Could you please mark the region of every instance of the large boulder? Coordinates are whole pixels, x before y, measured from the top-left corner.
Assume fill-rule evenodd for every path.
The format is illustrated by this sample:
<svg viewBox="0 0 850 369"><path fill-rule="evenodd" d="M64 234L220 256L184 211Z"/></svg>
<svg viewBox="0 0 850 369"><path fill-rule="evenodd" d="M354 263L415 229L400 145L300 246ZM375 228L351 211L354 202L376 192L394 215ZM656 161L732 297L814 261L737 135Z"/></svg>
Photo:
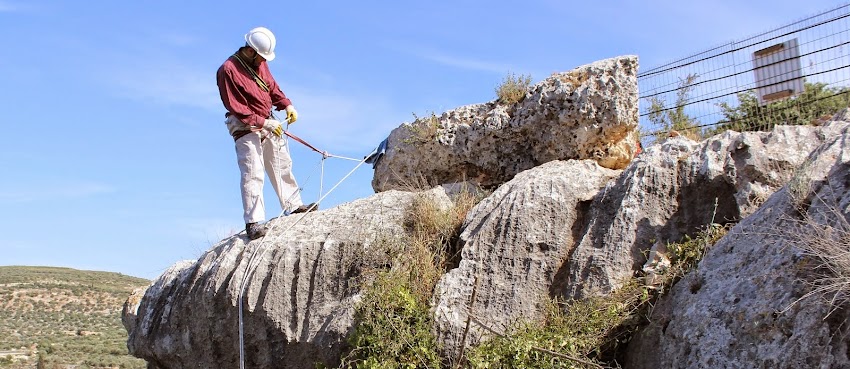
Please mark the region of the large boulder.
<svg viewBox="0 0 850 369"><path fill-rule="evenodd" d="M607 294L620 287L640 269L651 247L678 240L710 223L735 222L752 213L765 199L789 180L793 172L817 146L836 135L834 128L782 126L768 132L728 132L698 143L682 137L673 138L649 148L618 176L588 162L553 162L521 173L471 210L464 225L462 259L458 268L447 273L439 283L435 296L436 329L448 350L458 349L470 311L476 328L479 323L493 329L502 330L519 321L534 321L543 318L541 303L548 297L574 299ZM472 343L489 335L486 329L471 329L466 341ZM473 288L477 291L475 301L470 301Z"/></svg>
<svg viewBox="0 0 850 369"><path fill-rule="evenodd" d="M553 289L558 289L557 282L562 266L572 250L580 234L590 202L603 186L620 172L607 169L590 160L578 161L571 160L550 162L519 174L473 208L464 223L464 230L461 235L462 259L459 267L448 272L439 282L436 289L434 315L441 341L448 352L453 353L460 347L467 318L484 317L491 328L502 329L521 319L526 320L538 317L545 297L551 295ZM485 332L476 324L465 342L474 343ZM475 301L470 300L476 285Z"/></svg>
<svg viewBox="0 0 850 369"><path fill-rule="evenodd" d="M592 159L605 168L622 169L631 161L637 149L638 103L637 76L638 62L636 56L623 56L589 64L564 73L556 73L531 87L522 101L512 105L501 104L497 101L460 107L437 116L424 117L403 125L390 132L386 154L376 163L372 186L376 192L392 189L406 189L423 184L434 185L472 180L485 187L496 186L509 180L522 171L553 160Z"/></svg>
<svg viewBox="0 0 850 369"><path fill-rule="evenodd" d="M129 334L128 345L131 354L147 360L153 369L200 368L238 368L240 355L239 314L239 297L242 290L245 365L251 368L314 368L317 362L329 367L337 366L353 325L354 306L360 297L359 282L362 268L382 268L390 263L375 245L392 244L396 236L404 234L403 217L406 205L422 194L390 191L324 211L274 219L269 223L273 227L264 239L248 242L243 232L214 246L197 260L178 263L160 276L142 293L133 294L124 307L123 322ZM451 200L441 187L424 194L449 207Z"/></svg>
<svg viewBox="0 0 850 369"><path fill-rule="evenodd" d="M639 269L651 247L663 249L667 241L677 241L711 223L736 222L755 211L770 195L789 180L793 172L815 148L834 136L834 131L812 126L779 126L768 132L726 132L698 143L680 136L650 147L595 199L588 216L591 220L568 262L564 297L575 298L606 294L618 288Z"/></svg>
<svg viewBox="0 0 850 369"><path fill-rule="evenodd" d="M842 301L829 301L834 295L814 295L798 300L811 290L810 283L825 275L813 273L821 260L803 251L808 241L830 244L847 256L850 233L850 130L846 124L833 124L823 130L825 141L800 168L791 182L771 197L760 209L737 225L708 252L695 271L687 275L657 305L650 318L651 324L630 343L625 368L850 368L850 311ZM845 297L848 271L845 263L842 277L835 282L844 284Z"/></svg>
<svg viewBox="0 0 850 369"><path fill-rule="evenodd" d="M791 179L794 172L817 147L823 147L809 161L816 195L795 200L795 207L815 216L829 197L846 214L846 182L848 123L834 122L825 127L777 127L772 132L726 133L698 143L677 137L649 148L621 173L601 167L597 160L552 161L516 175L468 213L461 238L462 256L459 266L442 277L434 297L435 328L450 353L460 345L467 317L498 331L522 320L540 319L542 302L545 297L578 298L612 292L639 269L649 248L675 241L709 223L735 222L755 212L771 194ZM240 354L239 305L243 313L245 365L254 368L307 368L338 365L350 331L364 268L386 268L391 262L375 246L404 236L404 210L419 193L388 191L325 211L271 220L273 229L264 241L247 242L242 234L221 241L197 260L174 265L144 291L130 296L122 319L129 333L129 352L148 361L151 369L238 367ZM746 220L726 241L710 252L697 274L689 275L655 311L654 324L635 342L629 359L635 367L712 367L807 366L846 367L846 312L841 310L823 321L828 305L796 304L786 315L766 316L764 311L783 308L804 292L795 282L803 259L786 241L740 231L778 224L783 229L794 228L779 221L782 214L795 214L774 197L755 215L765 220ZM446 206L452 202L447 189L439 188L425 193ZM484 337L487 333L474 323L467 343ZM722 361L724 347L735 349ZM813 355L818 348L830 358ZM757 321L759 329L744 326ZM785 344L789 353L777 352ZM793 361L793 352L803 359Z"/></svg>

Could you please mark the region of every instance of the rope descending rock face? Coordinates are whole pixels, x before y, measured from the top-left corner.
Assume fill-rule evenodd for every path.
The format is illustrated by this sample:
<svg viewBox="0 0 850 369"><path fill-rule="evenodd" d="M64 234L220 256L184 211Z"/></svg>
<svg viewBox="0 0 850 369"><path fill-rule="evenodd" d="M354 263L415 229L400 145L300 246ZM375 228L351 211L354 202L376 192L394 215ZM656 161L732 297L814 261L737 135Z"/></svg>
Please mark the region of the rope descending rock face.
<svg viewBox="0 0 850 369"><path fill-rule="evenodd" d="M265 241L267 236L272 233L277 223L273 223L265 229L265 233L261 236L259 244L251 251L245 271L240 283L238 299L238 314L240 369L245 369L244 315L243 310L244 300L243 300L246 287L254 270L259 264L267 250L265 247ZM317 210L319 205L324 198L331 194L334 190L351 176L377 149L360 160L331 155L325 151L321 151L306 142L285 131L288 136L293 138L317 152L322 154L322 177L319 182L323 183L324 161L329 157L334 157L351 160L359 161L357 165L341 179L326 193L322 196L320 184L320 198L314 203L303 205L296 209L291 214L299 213L302 215L281 232L286 232L291 229L296 225L310 212ZM284 209L279 216L287 215ZM299 188L294 194L300 193L301 189ZM288 145L285 145L288 151Z"/></svg>

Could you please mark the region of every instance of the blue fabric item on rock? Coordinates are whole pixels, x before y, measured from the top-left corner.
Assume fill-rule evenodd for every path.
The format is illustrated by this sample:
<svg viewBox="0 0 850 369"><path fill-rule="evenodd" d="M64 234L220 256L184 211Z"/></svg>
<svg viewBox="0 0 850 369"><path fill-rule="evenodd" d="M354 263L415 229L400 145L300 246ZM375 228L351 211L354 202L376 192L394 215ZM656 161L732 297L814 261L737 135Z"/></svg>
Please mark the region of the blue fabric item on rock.
<svg viewBox="0 0 850 369"><path fill-rule="evenodd" d="M379 145L375 150L373 150L371 154L366 157L365 162L373 165L373 169L376 167L378 162L385 153L388 147L388 138L385 138Z"/></svg>

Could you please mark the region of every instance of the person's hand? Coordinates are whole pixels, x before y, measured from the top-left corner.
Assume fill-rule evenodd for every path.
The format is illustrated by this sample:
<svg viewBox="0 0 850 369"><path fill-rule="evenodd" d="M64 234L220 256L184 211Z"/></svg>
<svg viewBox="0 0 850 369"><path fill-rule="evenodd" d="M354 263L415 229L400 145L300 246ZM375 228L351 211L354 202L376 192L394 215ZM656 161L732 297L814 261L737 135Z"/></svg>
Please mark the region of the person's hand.
<svg viewBox="0 0 850 369"><path fill-rule="evenodd" d="M286 120L289 124L293 124L297 120L298 116L297 112L294 107L293 105L289 105L285 108L287 116Z"/></svg>
<svg viewBox="0 0 850 369"><path fill-rule="evenodd" d="M272 119L266 119L263 126L263 129L279 137L282 137L283 129L281 124L279 121Z"/></svg>

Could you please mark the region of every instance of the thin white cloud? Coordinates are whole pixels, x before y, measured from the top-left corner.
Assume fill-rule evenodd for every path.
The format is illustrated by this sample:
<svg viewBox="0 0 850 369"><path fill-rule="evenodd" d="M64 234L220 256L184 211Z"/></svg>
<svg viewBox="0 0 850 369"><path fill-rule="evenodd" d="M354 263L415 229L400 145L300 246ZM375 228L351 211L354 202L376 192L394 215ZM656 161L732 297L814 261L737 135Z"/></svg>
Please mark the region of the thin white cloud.
<svg viewBox="0 0 850 369"><path fill-rule="evenodd" d="M285 90L299 111L299 121L290 127L292 133L316 146L333 154L344 155L366 154L375 147L396 127L402 123L404 119L410 120L410 113L395 112L386 98L368 93L346 95L335 92L292 87Z"/></svg>
<svg viewBox="0 0 850 369"><path fill-rule="evenodd" d="M62 183L55 183L50 186L39 187L23 189L0 189L0 203L22 203L44 201L48 201L84 198L112 192L116 191L113 187L105 184L92 182L66 182Z"/></svg>
<svg viewBox="0 0 850 369"><path fill-rule="evenodd" d="M481 60L448 54L438 50L422 47L413 48L408 46L390 46L391 49L418 57L427 60L443 65L463 69L485 72L494 73L502 75L513 69L509 64Z"/></svg>
<svg viewBox="0 0 850 369"><path fill-rule="evenodd" d="M355 153L371 150L406 118L410 119L410 113L397 113L392 109L388 98L368 92L358 91L341 93L335 90L305 88L290 85L282 87L299 111L299 121L291 127L294 133L327 151ZM192 66L165 58L139 58L145 61L128 61L115 63L103 81L114 95L130 99L167 106L192 107L218 113L223 110L213 72L207 67Z"/></svg>
<svg viewBox="0 0 850 369"><path fill-rule="evenodd" d="M4 1L0 1L0 13L7 12L15 12L23 10L23 9L20 5L12 3L13 2Z"/></svg>
<svg viewBox="0 0 850 369"><path fill-rule="evenodd" d="M46 8L45 4L38 4L38 5L26 2L16 1L0 0L0 13L35 13L41 10Z"/></svg>
<svg viewBox="0 0 850 369"><path fill-rule="evenodd" d="M214 78L214 73L204 68L160 60L156 58L144 58L145 63L137 62L117 63L122 69L114 69L110 74L109 80L105 81L115 94L123 97L165 105L193 107L217 112L221 110L221 104Z"/></svg>
<svg viewBox="0 0 850 369"><path fill-rule="evenodd" d="M145 31L138 43L126 49L104 49L99 45L84 45L76 50L101 55L102 58L84 65L95 80L100 82L102 90L113 96L172 107L192 107L218 112L221 105L215 81L215 71L219 65L200 64L191 62L185 55L178 55L174 51L199 42L199 38L189 33L176 32Z"/></svg>
<svg viewBox="0 0 850 369"><path fill-rule="evenodd" d="M466 69L493 72L499 74L504 74L512 68L505 64L496 63L464 58L436 52L433 52L428 54L422 54L421 56L438 63L459 68Z"/></svg>

